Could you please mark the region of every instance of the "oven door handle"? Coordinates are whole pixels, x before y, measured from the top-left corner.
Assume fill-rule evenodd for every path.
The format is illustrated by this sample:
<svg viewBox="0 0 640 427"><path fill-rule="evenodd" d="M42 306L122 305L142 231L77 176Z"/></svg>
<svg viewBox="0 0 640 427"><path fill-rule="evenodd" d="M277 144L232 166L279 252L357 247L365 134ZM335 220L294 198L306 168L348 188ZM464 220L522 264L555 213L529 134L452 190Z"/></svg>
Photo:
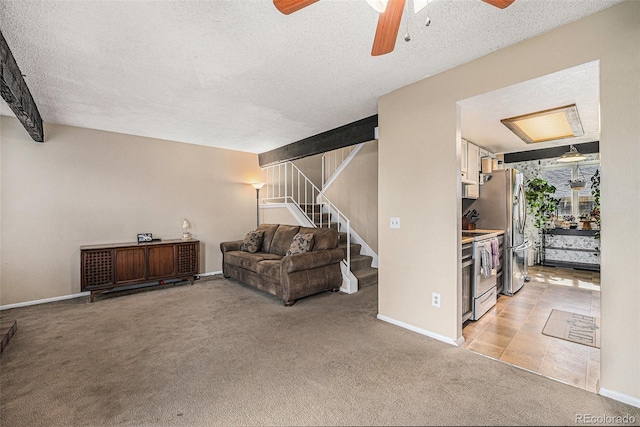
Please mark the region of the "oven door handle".
<svg viewBox="0 0 640 427"><path fill-rule="evenodd" d="M514 253L515 252L520 252L525 250L531 247L531 242L527 240L528 241L526 241L520 245L512 249Z"/></svg>

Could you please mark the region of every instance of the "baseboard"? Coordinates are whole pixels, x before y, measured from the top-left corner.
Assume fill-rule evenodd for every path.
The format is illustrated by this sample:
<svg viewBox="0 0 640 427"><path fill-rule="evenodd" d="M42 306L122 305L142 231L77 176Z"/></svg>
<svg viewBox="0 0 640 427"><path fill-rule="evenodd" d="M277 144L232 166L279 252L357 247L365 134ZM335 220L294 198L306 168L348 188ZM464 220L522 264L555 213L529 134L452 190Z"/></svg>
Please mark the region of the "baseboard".
<svg viewBox="0 0 640 427"><path fill-rule="evenodd" d="M640 408L640 398L632 397L615 391L599 388L598 394L633 406Z"/></svg>
<svg viewBox="0 0 640 427"><path fill-rule="evenodd" d="M82 292L80 293L72 294L49 298L18 303L5 305L0 306L0 311L11 309L41 304L59 301L77 298L81 297L90 296L90 292ZM222 274L222 271L215 271L213 272L201 273L197 275L201 277L209 276L218 275ZM126 290L125 288L120 290Z"/></svg>
<svg viewBox="0 0 640 427"><path fill-rule="evenodd" d="M380 314L378 314L377 317L378 319L395 325L409 330L429 337L437 340L454 346L458 346L457 342L449 337L443 336L415 326L396 320Z"/></svg>
<svg viewBox="0 0 640 427"><path fill-rule="evenodd" d="M210 272L204 273L200 273L196 276L204 277L209 276L219 275L223 273L221 270L219 271Z"/></svg>
<svg viewBox="0 0 640 427"><path fill-rule="evenodd" d="M5 305L0 306L0 311L16 308L47 303L65 300L77 298L79 297L90 296L90 292L83 292L79 293L49 298L18 303Z"/></svg>

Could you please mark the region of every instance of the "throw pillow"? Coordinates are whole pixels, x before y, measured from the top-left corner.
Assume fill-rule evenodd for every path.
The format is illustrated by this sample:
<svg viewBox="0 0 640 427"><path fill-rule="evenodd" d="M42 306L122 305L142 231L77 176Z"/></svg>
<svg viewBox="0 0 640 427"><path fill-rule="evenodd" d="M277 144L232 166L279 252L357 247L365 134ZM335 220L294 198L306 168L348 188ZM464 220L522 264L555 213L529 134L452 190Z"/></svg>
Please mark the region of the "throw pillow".
<svg viewBox="0 0 640 427"><path fill-rule="evenodd" d="M294 237L290 246L285 256L288 256L296 254L305 253L310 251L313 243L313 233L297 233Z"/></svg>
<svg viewBox="0 0 640 427"><path fill-rule="evenodd" d="M247 233L243 242L241 246L241 251L245 251L247 252L254 253L258 251L261 247L263 242L264 231L255 231L255 230Z"/></svg>

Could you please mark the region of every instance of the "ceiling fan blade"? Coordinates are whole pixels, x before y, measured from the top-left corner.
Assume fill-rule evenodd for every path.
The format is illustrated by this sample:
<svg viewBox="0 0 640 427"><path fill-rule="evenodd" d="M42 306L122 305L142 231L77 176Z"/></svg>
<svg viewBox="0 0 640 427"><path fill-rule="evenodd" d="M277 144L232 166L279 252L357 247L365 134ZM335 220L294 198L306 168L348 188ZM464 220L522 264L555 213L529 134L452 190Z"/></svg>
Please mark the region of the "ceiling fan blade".
<svg viewBox="0 0 640 427"><path fill-rule="evenodd" d="M288 15L310 5L320 0L272 0L275 6L282 14Z"/></svg>
<svg viewBox="0 0 640 427"><path fill-rule="evenodd" d="M377 27L371 54L373 56L379 56L390 52L394 50L395 45L405 3L405 0L389 0L385 12L380 14Z"/></svg>
<svg viewBox="0 0 640 427"><path fill-rule="evenodd" d="M511 5L515 0L481 0L485 2L498 8L503 9Z"/></svg>

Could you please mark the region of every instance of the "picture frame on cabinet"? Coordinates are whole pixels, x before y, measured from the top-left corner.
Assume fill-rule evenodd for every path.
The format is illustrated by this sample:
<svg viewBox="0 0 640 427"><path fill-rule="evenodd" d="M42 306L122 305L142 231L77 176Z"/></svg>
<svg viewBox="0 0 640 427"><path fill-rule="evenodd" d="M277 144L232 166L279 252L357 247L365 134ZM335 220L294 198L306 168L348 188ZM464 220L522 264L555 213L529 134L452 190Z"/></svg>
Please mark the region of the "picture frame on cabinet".
<svg viewBox="0 0 640 427"><path fill-rule="evenodd" d="M140 233L138 234L137 235L137 239L138 243L142 243L149 242L153 241L152 234L153 233Z"/></svg>

